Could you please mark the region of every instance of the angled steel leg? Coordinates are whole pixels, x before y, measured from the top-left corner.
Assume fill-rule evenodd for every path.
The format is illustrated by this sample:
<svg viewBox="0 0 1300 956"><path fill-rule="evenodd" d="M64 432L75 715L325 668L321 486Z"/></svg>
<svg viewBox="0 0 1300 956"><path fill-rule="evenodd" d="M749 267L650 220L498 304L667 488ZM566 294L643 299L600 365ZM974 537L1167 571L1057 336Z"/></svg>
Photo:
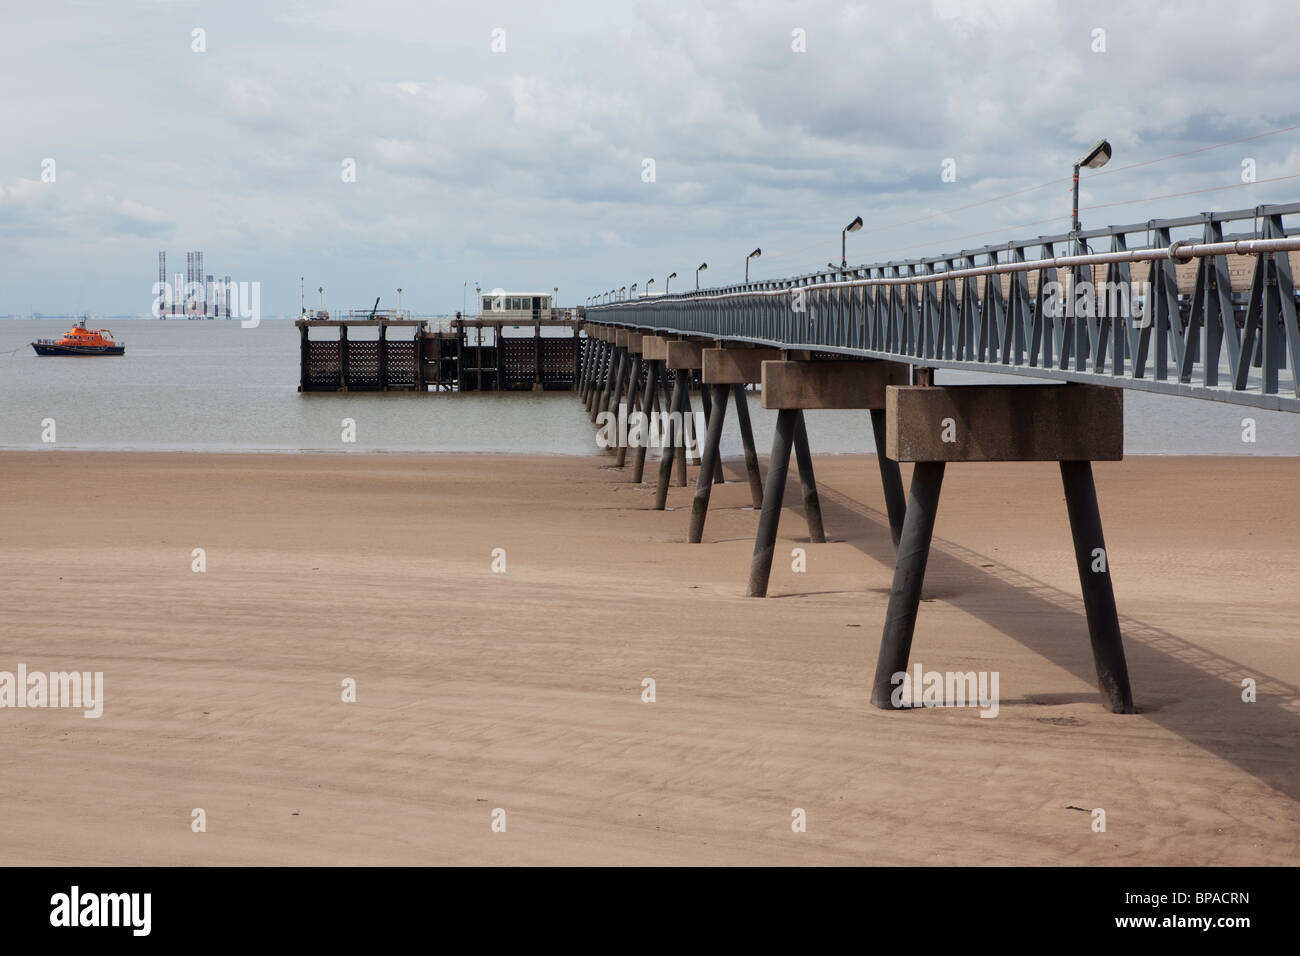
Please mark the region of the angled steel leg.
<svg viewBox="0 0 1300 956"><path fill-rule="evenodd" d="M886 454L886 422L884 409L872 409L870 412L883 491L891 532L892 541L896 551L899 545L906 508L906 500L903 489L900 468L898 462L888 458Z"/></svg>
<svg viewBox="0 0 1300 956"><path fill-rule="evenodd" d="M633 401L640 379L642 364L640 353L632 353L627 385L622 396L626 401L630 415L633 409ZM623 468L626 462L627 446L625 442L619 441L616 460L616 467Z"/></svg>
<svg viewBox="0 0 1300 956"><path fill-rule="evenodd" d="M800 409L797 413L794 436L794 448L802 490L802 494L809 533L810 541L814 543L825 543L825 537L819 499L817 491L803 413Z"/></svg>
<svg viewBox="0 0 1300 956"><path fill-rule="evenodd" d="M871 697L871 704L882 709L895 709L891 697L896 685L895 675L906 673L939 499L945 467L944 462L919 462L914 465L910 494L897 555L895 571L881 641Z"/></svg>
<svg viewBox="0 0 1300 956"><path fill-rule="evenodd" d="M632 482L638 484L642 482L647 451L651 435L651 426L656 416L657 407L656 396L658 384L658 360L649 360L645 385L641 400L641 411L645 418L645 426L642 433L642 440L638 445L634 458L634 466Z"/></svg>
<svg viewBox="0 0 1300 956"><path fill-rule="evenodd" d="M720 444L729 393L728 385L705 386L711 393L711 410L692 510L688 534L688 543L700 543L713 483L711 479L720 457Z"/></svg>
<svg viewBox="0 0 1300 956"><path fill-rule="evenodd" d="M676 452L676 462L675 481L678 486L687 487L687 466L686 449L687 421L690 417L691 423L689 433L695 440L697 452L699 448L700 436L695 432L692 404L690 396L690 370L678 370L678 374L682 379L683 383L682 402L683 400L682 417L683 438Z"/></svg>
<svg viewBox="0 0 1300 956"><path fill-rule="evenodd" d="M741 433L746 469L751 490L754 509L761 509L763 497L763 484L752 429L747 400L747 393L744 384L737 384L733 386L738 426Z"/></svg>
<svg viewBox="0 0 1300 956"><path fill-rule="evenodd" d="M684 432L681 422L681 413L684 403L684 383L680 371L676 374L669 404L669 415L664 432L664 444L663 453L660 463L654 510L664 510L666 506L666 498L678 447L684 443ZM674 427L674 411L676 414L676 427Z"/></svg>
<svg viewBox="0 0 1300 956"><path fill-rule="evenodd" d="M1100 689L1112 712L1126 714L1135 713L1106 550L1090 461L1060 461L1060 466L1095 665Z"/></svg>
<svg viewBox="0 0 1300 956"><path fill-rule="evenodd" d="M793 444L798 409L781 409L778 414L758 527L748 583L747 597L766 597L785 488L791 450Z"/></svg>

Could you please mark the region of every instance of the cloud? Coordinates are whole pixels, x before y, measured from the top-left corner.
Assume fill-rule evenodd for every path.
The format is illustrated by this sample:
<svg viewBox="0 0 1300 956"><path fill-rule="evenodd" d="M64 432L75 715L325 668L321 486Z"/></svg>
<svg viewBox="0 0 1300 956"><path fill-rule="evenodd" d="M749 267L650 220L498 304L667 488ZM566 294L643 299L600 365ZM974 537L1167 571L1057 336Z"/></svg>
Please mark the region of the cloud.
<svg viewBox="0 0 1300 956"><path fill-rule="evenodd" d="M736 282L750 247L764 246L759 275L799 274L837 257L842 223L861 213L868 226L849 241L850 259L955 252L967 235L1068 214L1068 198L1058 185L964 211L960 207L1065 176L1076 153L1104 134L1116 146L1116 167L1296 123L1293 57L1280 30L1290 8L1276 0L1230 12L1207 0L1153 0L1138 17L1119 3L1015 2L759 2L755 0L666 0L629 6L588 2L454 7L407 0L295 4L274 15L252 2L205 6L124 0L112 10L52 4L14 16L0 45L0 75L11 95L0 101L0 235L24 266L0 275L0 313L15 301L56 312L59 263L78 257L101 273L99 311L139 310L160 249L202 249L216 271L263 280L268 311L295 311L297 275L332 286L332 301L372 300L372 289L403 286L407 303L427 312L455 311L467 276L492 285L578 290L608 288L616 275L685 272L707 259L711 282ZM1083 181L1086 206L1238 182L1242 157L1256 158L1260 179L1299 171L1296 132ZM1097 221L1126 221L1294 198L1294 184L1281 183L1099 211ZM57 186L33 181L47 155L60 162ZM207 29L208 53L190 52L190 29ZM491 52L491 32L506 30L507 52ZM356 162L356 182L340 177L343 159ZM640 178L645 158L655 159L656 181ZM791 48L795 29L806 31L806 53ZM939 177L948 158L956 162L956 182ZM1092 51L1097 29L1105 30L1106 52ZM1206 44L1215 61L1232 69L1205 69Z"/></svg>

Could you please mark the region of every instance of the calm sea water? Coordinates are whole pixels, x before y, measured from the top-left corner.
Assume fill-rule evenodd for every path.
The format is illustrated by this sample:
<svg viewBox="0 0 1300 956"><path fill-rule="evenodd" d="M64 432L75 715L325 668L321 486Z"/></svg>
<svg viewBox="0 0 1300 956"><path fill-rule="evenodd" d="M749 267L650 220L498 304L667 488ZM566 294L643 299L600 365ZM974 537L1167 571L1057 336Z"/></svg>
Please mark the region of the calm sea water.
<svg viewBox="0 0 1300 956"><path fill-rule="evenodd" d="M72 323L64 320L0 320L0 448L52 448L41 440L43 419L54 419L58 449L322 452L508 452L575 455L600 454L584 408L571 393L430 394L394 393L298 393L298 333L291 320L265 320L255 329L243 329L237 321L121 320L106 323L128 347L125 357L57 358L35 356L27 343L38 337L60 337ZM1300 414L1282 413L1130 391L1126 393L1126 450L1127 454L1300 455ZM865 412L819 412L808 416L809 441L816 453L854 453L874 451L869 419ZM761 409L754 393L749 402L761 453L769 447L776 414ZM733 414L728 416L723 455L739 455L741 448ZM1242 442L1242 418L1255 418L1257 442ZM939 382L964 383L980 379L940 369ZM341 420L356 420L356 443L343 443Z"/></svg>

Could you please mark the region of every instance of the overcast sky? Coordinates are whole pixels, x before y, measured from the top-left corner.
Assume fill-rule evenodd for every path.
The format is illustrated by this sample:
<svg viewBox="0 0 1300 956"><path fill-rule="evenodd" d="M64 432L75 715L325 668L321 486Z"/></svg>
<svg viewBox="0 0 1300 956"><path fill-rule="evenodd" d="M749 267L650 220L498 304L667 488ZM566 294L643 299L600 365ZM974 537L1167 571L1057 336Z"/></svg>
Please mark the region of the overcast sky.
<svg viewBox="0 0 1300 956"><path fill-rule="evenodd" d="M1068 229L1069 197L1065 182L967 210L947 211L1069 175L1070 162L1102 135L1112 139L1115 168L1300 123L1292 2L1016 2L785 3L720 0L490 3L130 0L26 3L5 0L0 38L0 312L147 313L159 249L168 251L169 272L184 271L186 250L202 249L207 272L261 283L263 313L297 313L299 275L333 307L391 306L401 285L405 306L430 314L460 310L463 288L559 289L562 303L582 303L588 294L677 271L676 289L692 284L696 265L708 260L707 285L740 281L747 252L763 247L751 275L775 277L812 271L839 257L840 229L857 214L868 224L848 241L850 263L919 256ZM1300 173L1300 129L1084 181L1083 206L1239 184L1248 158L1259 180ZM1085 227L1295 200L1297 179L1083 212ZM346 159L355 160L356 182L343 181ZM203 29L206 52L194 52L194 29ZM950 158L956 181L941 178ZM52 158L54 182L41 178Z"/></svg>

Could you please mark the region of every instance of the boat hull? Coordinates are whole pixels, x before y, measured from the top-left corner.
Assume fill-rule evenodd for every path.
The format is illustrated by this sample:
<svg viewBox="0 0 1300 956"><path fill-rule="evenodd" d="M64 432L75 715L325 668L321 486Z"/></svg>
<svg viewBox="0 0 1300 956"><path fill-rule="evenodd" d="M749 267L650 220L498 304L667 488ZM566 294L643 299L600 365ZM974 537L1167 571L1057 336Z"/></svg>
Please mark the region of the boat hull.
<svg viewBox="0 0 1300 956"><path fill-rule="evenodd" d="M101 346L65 346L54 344L45 344L31 343L37 355L44 356L67 355L83 356L88 355L124 355L125 345Z"/></svg>

